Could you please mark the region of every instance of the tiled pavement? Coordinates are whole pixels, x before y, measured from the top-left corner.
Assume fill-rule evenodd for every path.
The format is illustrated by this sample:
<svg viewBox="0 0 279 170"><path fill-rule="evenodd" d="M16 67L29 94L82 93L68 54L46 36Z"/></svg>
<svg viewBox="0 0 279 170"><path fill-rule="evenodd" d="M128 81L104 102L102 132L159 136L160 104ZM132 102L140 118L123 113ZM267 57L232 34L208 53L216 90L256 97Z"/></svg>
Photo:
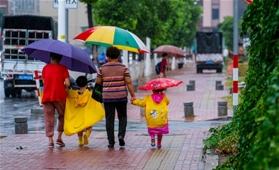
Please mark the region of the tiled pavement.
<svg viewBox="0 0 279 170"><path fill-rule="evenodd" d="M83 170L91 169L102 170L139 170L143 169L148 170L162 169L168 170L177 169L184 170L191 169L200 170L204 169L204 163L200 161L201 151L203 145L201 140L204 136L204 130L180 130L163 137L162 145L161 149L151 148L150 143L150 137L144 132L138 132L128 131L126 137L125 136L126 145L124 149L120 149L117 142L114 149L108 149L107 147L106 132L94 131L90 137L90 142L88 146L83 147L79 147L78 144L77 136L64 137L64 141L67 145L62 148L56 145L54 148L47 148L47 139L44 134L12 135L0 140L1 144L1 160L0 164L2 170L19 170L23 169L27 170L52 169L58 170L63 169L72 170L76 169ZM22 146L23 149L18 149L16 148Z"/></svg>
<svg viewBox="0 0 279 170"><path fill-rule="evenodd" d="M167 72L167 77L177 80L181 80L184 82L177 87L169 88L165 93L170 100L169 109L169 120L190 121L198 121L214 119L218 118L218 101L223 101L222 96L228 96L229 93L229 89L219 90L215 90L215 85L216 81L221 81L224 86L226 77L224 74L217 74L215 70L204 70L204 74L196 74L195 64L188 64L186 67L180 70L171 71ZM195 117L191 118L184 118L184 107L183 103L187 101L193 102L194 113ZM140 113L140 109L128 103L128 119L141 119ZM195 91L187 91L187 86L190 80L195 80ZM157 77L156 75L152 75L144 78L139 82L139 87L151 79ZM151 93L147 92L138 90L136 94L136 98L142 98L146 95ZM228 115L232 115L232 111L228 109Z"/></svg>
<svg viewBox="0 0 279 170"><path fill-rule="evenodd" d="M203 146L203 139L207 136L208 128L184 129L182 126L180 130L170 131L170 134L164 136L162 142L162 149L151 148L150 143L150 138L145 130L128 130L125 138L126 144L125 148L119 148L117 141L114 149L108 149L106 135L105 131L93 131L91 136L89 145L84 147L79 147L77 136L75 135L69 137L63 136L66 147L61 148L56 145L53 149L47 147L48 141L44 133L15 135L10 135L0 140L0 169L7 170L19 170L23 169L30 170L50 169L57 170L63 169L70 170L74 169L83 170L89 169L104 170L139 170L143 169L148 170L201 170L205 169L205 164L201 159L201 153ZM169 106L169 119L172 121L186 122L185 127L191 121L201 121L217 118L217 102L224 96L229 95L227 90L215 91L215 80L221 80L224 84L225 75L208 72L201 74L196 74L193 66L189 65L184 69L168 72L168 77L185 82L181 85L167 90L166 94L170 98L171 102ZM128 103L128 120L143 120L139 110L141 109ZM194 111L195 117L188 119L184 118L184 107L182 103L186 101L194 101ZM196 87L195 91L186 91L186 86L190 80L195 80ZM136 94L139 99L149 93L138 91ZM154 76L147 77L140 81L140 85L154 77ZM21 147L24 149L17 149Z"/></svg>

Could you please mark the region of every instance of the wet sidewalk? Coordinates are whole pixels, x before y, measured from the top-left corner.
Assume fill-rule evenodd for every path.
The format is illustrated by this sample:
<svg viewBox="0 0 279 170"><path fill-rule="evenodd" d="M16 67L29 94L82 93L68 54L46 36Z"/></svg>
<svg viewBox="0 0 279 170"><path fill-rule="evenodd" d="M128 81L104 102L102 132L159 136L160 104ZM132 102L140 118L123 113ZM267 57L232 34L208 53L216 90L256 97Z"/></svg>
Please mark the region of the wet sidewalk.
<svg viewBox="0 0 279 170"><path fill-rule="evenodd" d="M226 76L221 73L216 73L216 70L206 70L201 74L196 74L196 68L194 64L189 63L187 66L182 69L167 72L167 77L177 80L181 80L184 82L177 87L169 88L165 93L170 100L169 109L169 120L190 121L196 121L211 120L220 118L218 115L218 101L225 101L221 98L229 95L229 90L224 88L224 90L216 90L216 81L220 81L225 87L225 82ZM128 103L128 119L143 119L140 115L140 109ZM185 118L184 111L184 105L183 103L188 101L193 102L193 107L195 116L190 118ZM139 86L143 85L150 80L159 77L156 75L150 75L152 76L145 77L139 81ZM195 91L187 91L187 86L189 83L189 81L195 81ZM136 98L142 98L146 95L152 93L138 90L136 94ZM232 116L232 111L228 109L228 116Z"/></svg>
<svg viewBox="0 0 279 170"><path fill-rule="evenodd" d="M203 74L196 74L194 65L189 64L186 68L178 70L167 72L168 77L178 80L182 80L184 83L177 87L168 89L166 93L171 102L169 106L170 134L163 136L162 145L161 149L150 147L150 139L145 126L145 121L140 112L140 108L132 105L128 103L128 115L129 127L126 134L125 139L126 144L125 148L120 148L117 140L114 149L109 149L107 146L106 132L104 130L104 120L94 127L88 146L78 147L78 139L76 135L70 136L62 136L66 146L62 148L57 145L53 148L48 148L48 139L46 138L42 127L40 131L33 131L33 133L19 135L13 134L9 134L0 140L0 165L1 169L22 170L20 169L33 170L47 169L60 170L72 170L76 169L81 170L139 170L143 169L148 170L201 170L205 169L205 163L201 161L203 144L203 140L207 137L211 122L209 120L218 118L217 102L223 100L220 98L229 94L228 90L215 90L215 81L221 81L225 84L225 76L222 74L218 74L213 71L204 72ZM184 101L192 101L194 104L194 117L188 118L184 117ZM186 86L190 80L195 80L195 91L187 91ZM155 74L139 81L139 86L153 78L157 77ZM151 92L147 92L137 91L136 95L139 99ZM43 126L43 119L41 119L40 127ZM32 122L30 121L27 126L32 126ZM57 133L53 138L56 139Z"/></svg>
<svg viewBox="0 0 279 170"><path fill-rule="evenodd" d="M143 169L148 170L169 170L176 169L185 170L189 169L202 170L204 169L204 164L201 160L201 152L203 145L202 140L205 135L205 130L197 129L199 130L186 130L176 131L163 137L161 149L151 148L150 143L150 138L145 131L140 132L128 131L125 138L126 145L124 149L118 147L118 142L116 142L114 149L108 149L107 146L106 131L93 131L90 137L90 142L88 146L80 147L78 145L78 140L76 135L62 138L66 144L66 146L62 148L56 145L52 148L47 148L47 139L44 134L9 135L8 137L0 140L1 144L1 161L0 163L1 169L9 170L30 170L51 169L60 170L60 169L71 170L139 170ZM21 146L24 149L16 149Z"/></svg>

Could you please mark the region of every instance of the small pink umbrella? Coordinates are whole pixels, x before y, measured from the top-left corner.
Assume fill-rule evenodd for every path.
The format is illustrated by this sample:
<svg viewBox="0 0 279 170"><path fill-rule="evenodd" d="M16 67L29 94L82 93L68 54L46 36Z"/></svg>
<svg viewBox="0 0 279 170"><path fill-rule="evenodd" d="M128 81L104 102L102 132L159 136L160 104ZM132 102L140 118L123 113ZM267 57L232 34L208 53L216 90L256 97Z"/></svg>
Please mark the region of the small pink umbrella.
<svg viewBox="0 0 279 170"><path fill-rule="evenodd" d="M170 87L174 87L179 85L180 84L184 82L180 81L179 81L167 78L158 78L154 79L145 84L144 86L138 88L141 90L147 91L150 90L157 90L166 89Z"/></svg>

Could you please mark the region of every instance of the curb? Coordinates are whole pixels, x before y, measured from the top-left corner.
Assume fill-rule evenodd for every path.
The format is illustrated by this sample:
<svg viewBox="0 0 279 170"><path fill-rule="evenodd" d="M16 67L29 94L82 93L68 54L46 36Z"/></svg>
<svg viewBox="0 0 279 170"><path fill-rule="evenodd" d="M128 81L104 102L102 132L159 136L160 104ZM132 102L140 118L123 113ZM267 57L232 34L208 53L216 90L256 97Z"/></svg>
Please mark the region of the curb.
<svg viewBox="0 0 279 170"><path fill-rule="evenodd" d="M41 107L37 107L35 108L31 108L31 114L43 114L43 108Z"/></svg>
<svg viewBox="0 0 279 170"><path fill-rule="evenodd" d="M205 155L204 154L205 159L204 157L205 161L205 170L212 170L216 168L219 164L219 157L218 155L213 153L210 149L207 149ZM212 123L210 127L211 128L215 128L219 126L220 125L222 124L220 123ZM208 133L206 139L204 141L207 139L208 139L208 138L210 134L211 133L207 132ZM230 119L229 117L227 118L225 118L225 120Z"/></svg>

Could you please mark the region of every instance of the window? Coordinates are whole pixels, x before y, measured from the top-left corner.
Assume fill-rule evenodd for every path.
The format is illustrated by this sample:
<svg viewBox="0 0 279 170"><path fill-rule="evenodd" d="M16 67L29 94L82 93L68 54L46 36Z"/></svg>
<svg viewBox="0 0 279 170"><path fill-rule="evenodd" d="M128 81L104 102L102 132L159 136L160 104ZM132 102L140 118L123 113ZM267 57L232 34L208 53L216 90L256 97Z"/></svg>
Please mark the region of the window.
<svg viewBox="0 0 279 170"><path fill-rule="evenodd" d="M219 9L212 9L212 19L215 20L219 19Z"/></svg>
<svg viewBox="0 0 279 170"><path fill-rule="evenodd" d="M0 13L3 13L1 14L6 15L7 14L7 10L6 6L0 6ZM1 22L0 24L1 26Z"/></svg>

